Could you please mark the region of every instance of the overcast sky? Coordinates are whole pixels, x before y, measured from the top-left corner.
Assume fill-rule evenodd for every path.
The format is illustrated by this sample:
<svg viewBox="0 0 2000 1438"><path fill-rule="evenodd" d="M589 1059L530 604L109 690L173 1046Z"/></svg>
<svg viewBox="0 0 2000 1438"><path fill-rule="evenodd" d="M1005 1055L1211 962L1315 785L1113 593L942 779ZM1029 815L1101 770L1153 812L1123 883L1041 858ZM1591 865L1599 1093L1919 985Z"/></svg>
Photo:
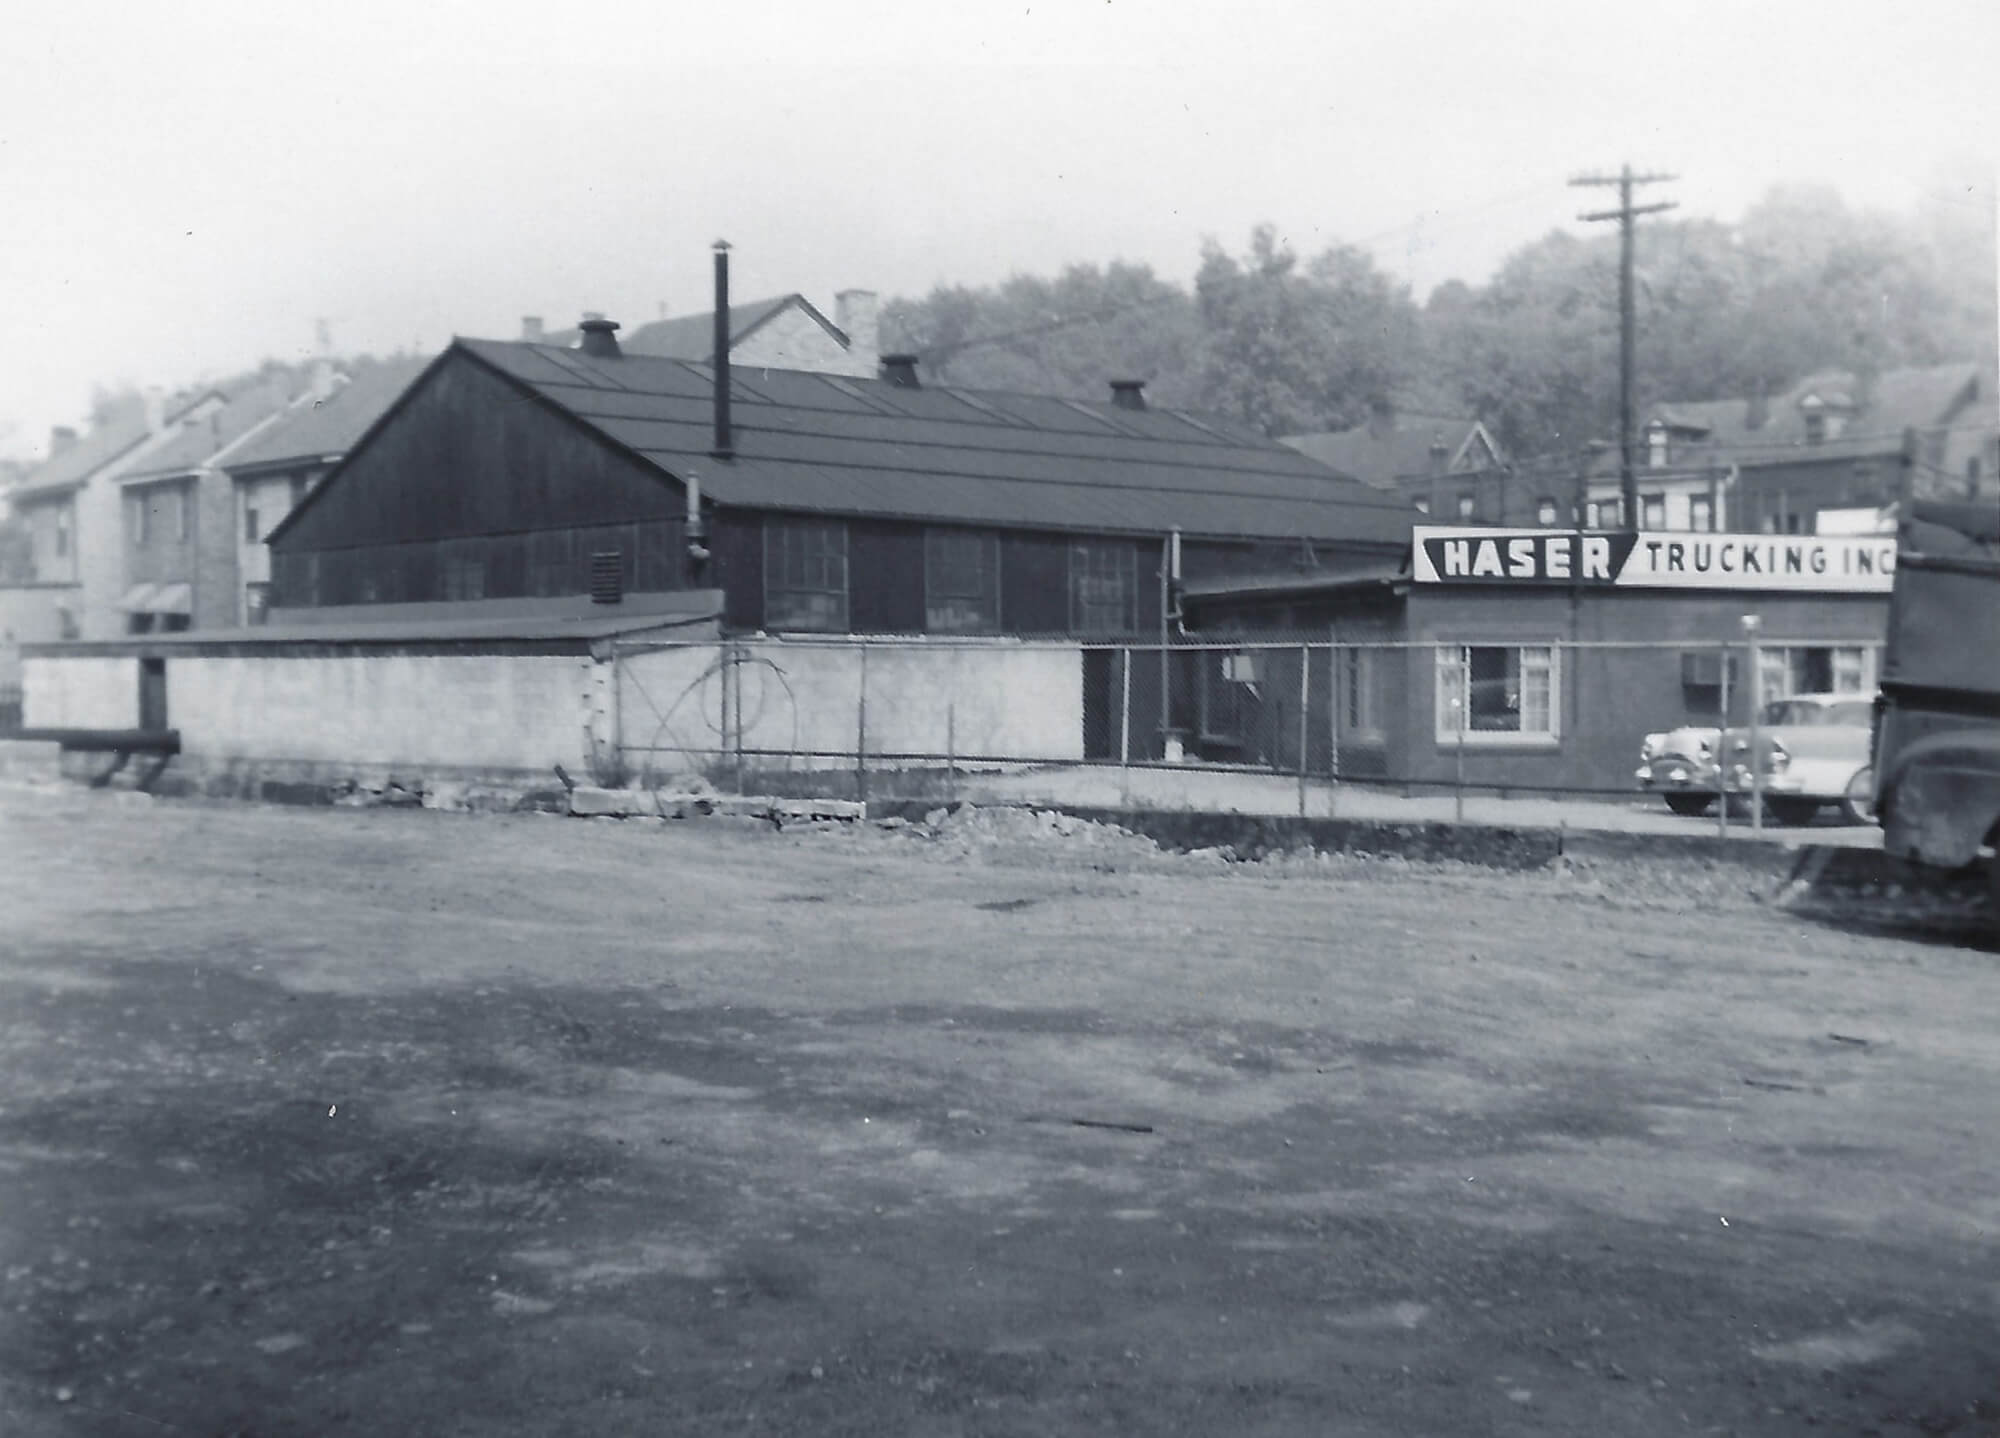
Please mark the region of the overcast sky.
<svg viewBox="0 0 2000 1438"><path fill-rule="evenodd" d="M511 337L526 313L565 325L590 308L630 323L709 307L709 242L730 239L736 297L868 287L890 296L1123 257L1186 281L1208 236L1236 250L1266 218L1301 252L1358 241L1421 296L1443 278L1484 279L1507 251L1611 197L1564 187L1572 173L1632 163L1681 175L1650 194L1730 220L1773 182L1827 180L1854 202L1898 209L1965 199L1947 176L1992 159L2000 7L1987 0L1785 3L1342 3L1338 0L712 0L708 4L518 0L136 5L35 0L9 9L7 82L0 89L0 292L10 336L0 394L0 452L42 452L50 425L80 420L94 384L180 383L311 350L320 317L340 351L436 350L454 334Z"/></svg>

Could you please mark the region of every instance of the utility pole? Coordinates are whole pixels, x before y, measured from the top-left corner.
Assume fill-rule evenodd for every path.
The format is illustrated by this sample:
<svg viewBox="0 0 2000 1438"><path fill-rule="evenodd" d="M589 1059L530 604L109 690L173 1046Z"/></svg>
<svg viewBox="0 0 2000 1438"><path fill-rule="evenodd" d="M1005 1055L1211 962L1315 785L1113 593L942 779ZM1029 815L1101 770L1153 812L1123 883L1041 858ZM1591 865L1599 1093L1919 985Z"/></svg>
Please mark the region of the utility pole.
<svg viewBox="0 0 2000 1438"><path fill-rule="evenodd" d="M1621 233L1620 304L1621 371L1620 378L1621 528L1634 533L1639 527L1638 499L1634 457L1635 319L1634 282L1634 248L1635 220L1639 215L1663 211L1676 207L1672 201L1635 206L1632 199L1635 186L1671 181L1678 177L1665 173L1635 174L1627 163L1617 175L1580 175L1568 181L1572 187L1618 186L1620 198L1619 208L1578 216L1586 223L1618 219Z"/></svg>

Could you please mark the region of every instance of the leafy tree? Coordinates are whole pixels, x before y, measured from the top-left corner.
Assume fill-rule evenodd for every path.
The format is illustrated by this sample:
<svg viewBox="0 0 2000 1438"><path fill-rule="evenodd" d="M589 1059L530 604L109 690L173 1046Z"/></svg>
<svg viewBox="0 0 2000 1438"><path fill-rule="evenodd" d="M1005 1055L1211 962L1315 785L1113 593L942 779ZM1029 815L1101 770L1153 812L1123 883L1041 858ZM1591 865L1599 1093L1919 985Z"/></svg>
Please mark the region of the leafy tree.
<svg viewBox="0 0 2000 1438"><path fill-rule="evenodd" d="M1148 266L1115 262L1108 266L1074 264L1053 279L1018 274L995 287L940 286L921 300L892 300L884 308L884 329L893 345L917 352L936 382L1092 400L1106 399L1111 378L1147 380L1152 401L1184 407L1196 398L1201 336L1193 303L1183 289L1157 277Z"/></svg>
<svg viewBox="0 0 2000 1438"><path fill-rule="evenodd" d="M1250 252L1239 261L1211 240L1205 247L1195 287L1206 341L1202 396L1205 406L1270 434L1348 427L1365 419L1371 400L1389 395L1415 375L1418 346L1418 313L1406 290L1382 273L1364 250L1335 245L1301 268L1293 251L1278 242L1274 228L1266 223L1252 231Z"/></svg>

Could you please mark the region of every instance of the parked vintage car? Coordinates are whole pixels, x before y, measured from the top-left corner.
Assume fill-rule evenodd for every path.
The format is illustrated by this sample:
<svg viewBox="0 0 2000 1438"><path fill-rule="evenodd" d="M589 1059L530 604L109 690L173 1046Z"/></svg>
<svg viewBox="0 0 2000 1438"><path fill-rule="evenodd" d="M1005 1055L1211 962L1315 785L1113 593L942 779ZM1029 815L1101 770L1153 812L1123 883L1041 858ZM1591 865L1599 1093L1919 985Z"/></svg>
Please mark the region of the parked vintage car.
<svg viewBox="0 0 2000 1438"><path fill-rule="evenodd" d="M1711 808L1721 790L1721 773L1715 757L1721 733L1717 728L1686 727L1646 735L1641 746L1640 764L1635 776L1643 789L1660 794L1674 813L1691 816L1703 814Z"/></svg>
<svg viewBox="0 0 2000 1438"><path fill-rule="evenodd" d="M1764 806L1772 819L1787 826L1810 823L1822 806L1837 805L1848 823L1873 823L1873 771L1870 759L1872 700L1855 694L1799 694L1765 704L1759 715L1758 740ZM1661 794L1674 812L1693 816L1709 811L1720 794L1743 796L1752 792L1750 730L1689 727L1645 736L1637 778L1644 789Z"/></svg>

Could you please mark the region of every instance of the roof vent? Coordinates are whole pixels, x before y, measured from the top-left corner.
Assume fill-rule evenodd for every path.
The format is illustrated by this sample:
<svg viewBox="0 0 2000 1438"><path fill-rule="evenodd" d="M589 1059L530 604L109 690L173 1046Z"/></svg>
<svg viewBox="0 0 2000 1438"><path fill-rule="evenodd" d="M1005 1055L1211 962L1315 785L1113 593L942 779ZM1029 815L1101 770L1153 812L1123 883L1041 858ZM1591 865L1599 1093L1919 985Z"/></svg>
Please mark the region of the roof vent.
<svg viewBox="0 0 2000 1438"><path fill-rule="evenodd" d="M920 389L921 385L917 372L918 355L912 353L883 354L880 361L882 376L891 386L909 389Z"/></svg>
<svg viewBox="0 0 2000 1438"><path fill-rule="evenodd" d="M1112 404L1117 408L1139 411L1148 409L1143 393L1145 381L1134 379L1114 379L1109 382L1112 393Z"/></svg>
<svg viewBox="0 0 2000 1438"><path fill-rule="evenodd" d="M621 327L618 323L599 316L585 317L579 327L581 332L580 351L592 357L607 358L620 358L621 350L614 333Z"/></svg>
<svg viewBox="0 0 2000 1438"><path fill-rule="evenodd" d="M612 605L622 603L622 552L618 550L592 552L590 559L590 596L593 604Z"/></svg>

